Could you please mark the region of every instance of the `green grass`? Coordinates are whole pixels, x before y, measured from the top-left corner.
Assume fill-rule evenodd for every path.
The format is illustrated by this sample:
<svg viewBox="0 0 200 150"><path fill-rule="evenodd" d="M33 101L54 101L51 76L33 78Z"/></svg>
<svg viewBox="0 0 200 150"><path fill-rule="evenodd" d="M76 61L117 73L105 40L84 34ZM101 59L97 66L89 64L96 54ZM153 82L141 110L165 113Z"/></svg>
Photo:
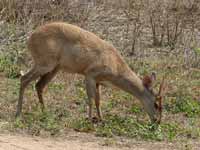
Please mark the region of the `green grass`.
<svg viewBox="0 0 200 150"><path fill-rule="evenodd" d="M106 137L111 137L118 136L132 138L140 140L146 140L161 141L166 140L173 141L180 138L189 139L200 139L200 103L196 98L199 93L190 89L198 86L198 74L191 73L189 77L186 75L181 75L180 69L178 72L171 72L168 77L170 81L167 94L164 101L164 108L163 119L161 125L155 125L150 123L148 117L137 100L128 94L120 90L115 90L103 88L102 95L103 95L102 108L104 118L103 122L96 124L92 123L86 119L86 102L87 96L85 91L83 82L76 82L76 91L70 94L65 92L66 88L64 85L57 82L50 83L44 95L44 99L46 104L46 108L44 112L41 112L33 83L27 90L25 96L25 103L23 107L23 116L19 119L15 120L14 117L16 102L18 96L19 84L19 79L11 79L4 77L2 81L0 82L2 90L1 90L3 98L1 98L2 111L0 115L1 119L0 121L2 125L0 130L8 130L13 132L20 131L25 131L31 134L36 135L47 133L53 136L62 134L64 130L73 129L78 132L85 132L93 133L97 136ZM176 81L175 83L173 75L176 75ZM190 77L189 81L185 80Z"/></svg>
<svg viewBox="0 0 200 150"><path fill-rule="evenodd" d="M150 124L146 122L139 121L130 117L123 117L116 115L109 115L105 117L105 121L95 126L91 123L82 119L78 121L74 122L73 128L74 128L79 131L89 131L95 131L97 136L109 137L118 136L125 136L127 137L140 139L147 140L163 140L165 139L172 140L181 133L182 130L175 124L162 124L158 126L154 124Z"/></svg>
<svg viewBox="0 0 200 150"><path fill-rule="evenodd" d="M137 100L130 95L118 89L102 88L102 95L101 106L104 118L103 122L96 124L92 123L86 119L86 103L87 97L84 82L78 79L75 81L73 85L66 85L57 78L55 82L50 83L44 93L44 99L46 107L44 113L40 109L36 93L33 82L27 89L24 97L23 113L22 117L16 120L14 118L19 89L19 73L23 68L24 66L18 63L19 58L23 56L22 52L24 48L23 41L20 45L18 41L11 45L6 47L8 51L0 54L0 104L1 108L0 117L0 131L7 130L13 132L24 131L30 134L36 135L40 135L45 132L51 135L59 135L65 133L65 130L72 129L78 132L89 132L102 137L112 137L116 136L132 138L142 140L165 141L163 140L175 141L180 138L189 139L200 139L200 95L199 91L200 87L200 72L197 70L189 70L185 69L181 66L182 60L178 60L173 56L169 58L163 57L156 59L146 59L134 61L127 59L132 69L141 75L144 75L152 71L157 72L157 81L154 86L157 90L163 76L166 76L167 86L166 96L164 100L164 108L162 124L157 126L149 123L149 119L138 100ZM8 34L12 36L15 29L12 30ZM69 90L71 86L75 86L75 90Z"/></svg>
<svg viewBox="0 0 200 150"><path fill-rule="evenodd" d="M200 115L200 102L196 100L195 101L192 97L186 96L182 98L181 97L177 97L177 98L174 103L174 104L171 109L172 112L174 113L178 113L183 112L185 116L186 115L188 117L199 117Z"/></svg>
<svg viewBox="0 0 200 150"><path fill-rule="evenodd" d="M59 125L60 119L60 114L53 113L52 111L40 112L39 108L34 111L30 112L24 114L22 119L18 118L17 118L13 124L13 127L16 128L26 130L31 132L31 134L35 135L39 135L42 129L43 130L47 131L52 135L54 135L59 133L60 129L61 126ZM64 116L68 116L67 115L63 113L62 115Z"/></svg>

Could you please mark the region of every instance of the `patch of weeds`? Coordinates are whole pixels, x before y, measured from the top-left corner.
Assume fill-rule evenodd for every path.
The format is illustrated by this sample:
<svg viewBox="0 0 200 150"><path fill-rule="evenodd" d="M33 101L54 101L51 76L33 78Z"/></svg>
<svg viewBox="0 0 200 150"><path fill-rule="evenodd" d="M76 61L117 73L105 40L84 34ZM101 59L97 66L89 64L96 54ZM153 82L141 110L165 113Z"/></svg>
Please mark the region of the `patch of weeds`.
<svg viewBox="0 0 200 150"><path fill-rule="evenodd" d="M58 92L64 89L64 85L60 83L50 83L48 86L48 87L50 90L54 90L54 91Z"/></svg>
<svg viewBox="0 0 200 150"><path fill-rule="evenodd" d="M4 104L4 106L7 105L11 105L11 104L16 102L16 98L18 98L19 91L20 85L19 80L17 79L7 79L7 77L5 81L4 79L3 85L6 87L1 86L3 87L0 89L1 92L0 93L1 97L0 98L1 104Z"/></svg>
<svg viewBox="0 0 200 150"><path fill-rule="evenodd" d="M199 102L195 100L190 96L182 96L180 97L181 96L177 97L177 98L174 103L176 104L172 105L172 112L175 113L184 112L187 117L196 117L200 115L200 102Z"/></svg>
<svg viewBox="0 0 200 150"><path fill-rule="evenodd" d="M16 118L15 122L14 123L14 127L17 128L21 128L21 129L25 127L25 125L21 119L20 118Z"/></svg>
<svg viewBox="0 0 200 150"><path fill-rule="evenodd" d="M117 93L119 93L118 96L119 98L124 100L128 100L132 99L132 95L130 95L130 94L125 92L121 90L119 90L121 91Z"/></svg>
<svg viewBox="0 0 200 150"><path fill-rule="evenodd" d="M200 126L199 122L199 118L189 118L187 119L187 123L184 127L185 129L185 133L184 135L186 138L197 139L200 137L200 131L199 124Z"/></svg>
<svg viewBox="0 0 200 150"><path fill-rule="evenodd" d="M189 127L185 129L185 135L184 136L188 139L198 139L200 136L200 129L198 127L194 128L195 127L190 127L189 129Z"/></svg>
<svg viewBox="0 0 200 150"><path fill-rule="evenodd" d="M164 135L165 135L168 140L172 140L176 138L179 134L181 134L182 131L183 133L183 129L182 129L177 125L179 124L172 123L168 124L170 123L166 124L161 124L162 131Z"/></svg>
<svg viewBox="0 0 200 150"><path fill-rule="evenodd" d="M113 108L117 107L117 106L119 103L115 100L109 100L107 104L105 109L109 110Z"/></svg>
<svg viewBox="0 0 200 150"><path fill-rule="evenodd" d="M137 114L141 113L142 111L140 107L134 105L134 106L131 107L130 112Z"/></svg>
<svg viewBox="0 0 200 150"><path fill-rule="evenodd" d="M83 86L77 86L77 95L79 99L87 99L87 96L86 91Z"/></svg>
<svg viewBox="0 0 200 150"><path fill-rule="evenodd" d="M88 104L87 105L88 101L88 97L84 86L82 83L83 82L77 82L76 85L76 95L75 104L78 105L78 111L81 113L85 112L86 108Z"/></svg>
<svg viewBox="0 0 200 150"><path fill-rule="evenodd" d="M58 121L62 121L64 119L69 117L70 115L70 114L66 109L65 105L61 106L58 107L60 108L57 108L54 110L51 109L52 113L53 111L56 116L56 120Z"/></svg>
<svg viewBox="0 0 200 150"><path fill-rule="evenodd" d="M89 132L94 131L94 124L89 121L90 120L83 118L78 119L74 120L71 124L71 126L75 131L84 132Z"/></svg>
<svg viewBox="0 0 200 150"><path fill-rule="evenodd" d="M132 97L131 95L121 90L116 91L118 92L114 91L112 91L112 93L109 98L111 100L109 100L107 105L106 107L111 109L116 107L120 107L122 105L128 104L130 101Z"/></svg>
<svg viewBox="0 0 200 150"><path fill-rule="evenodd" d="M39 135L41 130L44 130L50 132L51 135L54 135L59 133L61 127L59 123L60 123L58 119L59 118L57 114L51 111L49 111L41 112L38 108L34 108L36 109L32 112L24 113L22 118L19 118L15 120L14 125L15 128L25 129L32 133L32 134Z"/></svg>
<svg viewBox="0 0 200 150"><path fill-rule="evenodd" d="M147 124L146 122L142 122L129 117L121 117L117 115L114 116L110 115L108 116L106 116L105 121L104 123L97 126L96 131L97 136L100 136L111 137L115 135L116 136L125 136L129 137L142 139L149 140L158 140L158 141L166 139L170 140L174 139L177 135L179 130L178 126L174 124L163 124L159 126L158 126L154 124Z"/></svg>
<svg viewBox="0 0 200 150"><path fill-rule="evenodd" d="M190 78L194 80L193 82L197 83L196 84L200 85L199 82L200 84L200 81L198 79L200 78L200 71L194 70L195 71L191 71L190 74ZM197 80L195 80L196 78Z"/></svg>
<svg viewBox="0 0 200 150"><path fill-rule="evenodd" d="M194 53L195 51L196 55L199 55L200 57L200 48L194 48Z"/></svg>
<svg viewBox="0 0 200 150"><path fill-rule="evenodd" d="M24 32L18 29L16 25L12 24L8 25L6 25L2 33L5 40L4 41L2 51L0 51L0 72L4 72L7 78L14 78L19 77L20 69L20 65L24 64L26 67L27 63L27 61L26 63L23 55L25 54L24 49L25 51L25 42L26 40Z"/></svg>
<svg viewBox="0 0 200 150"><path fill-rule="evenodd" d="M7 77L10 78L15 78L19 76L20 69L19 66L16 65L16 61L15 57L14 57L11 55L0 55L0 72L4 72Z"/></svg>

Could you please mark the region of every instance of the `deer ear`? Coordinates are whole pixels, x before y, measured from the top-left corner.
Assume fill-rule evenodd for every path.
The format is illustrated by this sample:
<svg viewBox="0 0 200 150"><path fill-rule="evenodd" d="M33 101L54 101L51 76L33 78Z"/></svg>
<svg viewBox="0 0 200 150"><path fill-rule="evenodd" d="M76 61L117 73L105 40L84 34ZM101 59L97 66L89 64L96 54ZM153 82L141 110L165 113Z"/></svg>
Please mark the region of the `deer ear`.
<svg viewBox="0 0 200 150"><path fill-rule="evenodd" d="M156 75L155 72L152 72L150 76L148 75L144 76L142 82L143 80L143 85L148 89L150 89L152 87L153 83L156 79Z"/></svg>
<svg viewBox="0 0 200 150"><path fill-rule="evenodd" d="M152 80L150 76L146 75L147 76L144 76L142 81L144 86L148 89L152 86Z"/></svg>

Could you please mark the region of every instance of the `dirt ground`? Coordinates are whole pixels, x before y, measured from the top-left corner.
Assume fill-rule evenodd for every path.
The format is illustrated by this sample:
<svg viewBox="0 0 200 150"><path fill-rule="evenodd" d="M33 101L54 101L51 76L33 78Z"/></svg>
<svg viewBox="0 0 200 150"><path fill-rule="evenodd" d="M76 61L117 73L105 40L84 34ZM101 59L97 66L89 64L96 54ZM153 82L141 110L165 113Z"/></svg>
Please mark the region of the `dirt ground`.
<svg viewBox="0 0 200 150"><path fill-rule="evenodd" d="M56 138L48 137L41 137L31 136L20 134L10 135L12 134L0 134L0 150L148 150L152 149L157 150L163 149L161 150L167 150L188 149L196 150L200 149L200 143L198 142L186 142L182 143L158 142L149 142L130 140L124 139L120 139L114 140L96 137L92 135L89 134L73 132L64 137L54 137Z"/></svg>
<svg viewBox="0 0 200 150"><path fill-rule="evenodd" d="M116 148L104 147L99 145L95 142L88 142L84 143L78 140L58 139L55 140L50 138L45 138L31 137L27 137L16 135L1 135L0 138L0 150L42 150L69 150L67 149L74 150L93 150L104 149L113 150L118 148Z"/></svg>

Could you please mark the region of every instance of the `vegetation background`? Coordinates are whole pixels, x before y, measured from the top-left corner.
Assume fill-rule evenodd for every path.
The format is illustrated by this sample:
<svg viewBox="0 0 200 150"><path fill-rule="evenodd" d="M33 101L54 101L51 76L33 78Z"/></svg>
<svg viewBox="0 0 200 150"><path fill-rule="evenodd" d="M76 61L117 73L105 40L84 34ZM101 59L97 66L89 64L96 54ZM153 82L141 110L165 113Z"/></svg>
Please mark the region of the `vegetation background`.
<svg viewBox="0 0 200 150"><path fill-rule="evenodd" d="M200 141L200 0L91 0L0 0L0 109L0 131L3 132L7 131L17 133L25 133L38 136L56 136L65 135L70 130L74 130L78 132L85 132L107 138L107 144L114 144L113 140L108 140L117 137L128 138L145 141L163 141L178 142L177 147L185 143L181 148L189 149L193 149L194 144L187 144L191 141ZM18 97L20 70L27 71L31 65L31 58L26 47L26 40L37 26L54 21L63 21L77 25L96 34L107 41L111 43L118 49L132 69L140 76L147 74L152 71L157 72L157 81L154 88L158 88L159 83L165 74L167 82L167 89L166 96L164 100L164 108L163 117L161 125L157 126L150 124L147 116L137 99L118 89L110 87L103 88L102 95L102 109L105 121L98 124L92 124L85 119L86 114L85 110L87 97L85 91L83 77L77 75L63 74L62 72L49 84L44 93L44 97L46 106L46 110L41 112L35 90L34 83L26 90L23 111L23 116L19 119L15 121L14 114Z"/></svg>

